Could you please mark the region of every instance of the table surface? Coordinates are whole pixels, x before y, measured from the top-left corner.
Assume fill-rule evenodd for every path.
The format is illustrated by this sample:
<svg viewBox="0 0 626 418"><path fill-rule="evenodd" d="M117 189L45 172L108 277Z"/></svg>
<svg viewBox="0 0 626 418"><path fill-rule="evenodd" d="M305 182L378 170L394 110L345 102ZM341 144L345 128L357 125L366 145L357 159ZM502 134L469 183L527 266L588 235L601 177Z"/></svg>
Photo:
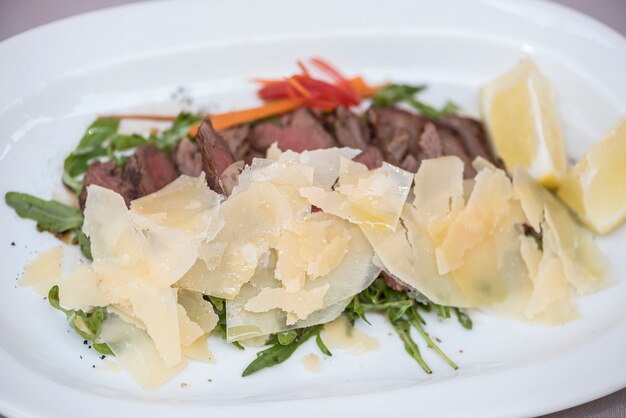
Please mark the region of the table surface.
<svg viewBox="0 0 626 418"><path fill-rule="evenodd" d="M90 11L144 0L0 0L0 41L26 30L62 18ZM626 0L552 0L587 14L604 23L626 36ZM573 408L547 415L542 418L626 418L626 388L615 393L592 402Z"/></svg>

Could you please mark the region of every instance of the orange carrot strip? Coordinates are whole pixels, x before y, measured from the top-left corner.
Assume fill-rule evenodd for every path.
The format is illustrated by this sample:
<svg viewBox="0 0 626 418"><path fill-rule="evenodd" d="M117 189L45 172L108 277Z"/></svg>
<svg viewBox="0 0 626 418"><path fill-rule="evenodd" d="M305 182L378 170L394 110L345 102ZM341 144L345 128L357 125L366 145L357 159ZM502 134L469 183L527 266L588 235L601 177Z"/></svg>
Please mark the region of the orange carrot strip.
<svg viewBox="0 0 626 418"><path fill-rule="evenodd" d="M303 105L303 99L286 99L267 102L263 106L214 115L210 116L214 129L218 131L231 127L277 115L289 112ZM189 129L189 134L193 137L197 134L198 126L194 126Z"/></svg>

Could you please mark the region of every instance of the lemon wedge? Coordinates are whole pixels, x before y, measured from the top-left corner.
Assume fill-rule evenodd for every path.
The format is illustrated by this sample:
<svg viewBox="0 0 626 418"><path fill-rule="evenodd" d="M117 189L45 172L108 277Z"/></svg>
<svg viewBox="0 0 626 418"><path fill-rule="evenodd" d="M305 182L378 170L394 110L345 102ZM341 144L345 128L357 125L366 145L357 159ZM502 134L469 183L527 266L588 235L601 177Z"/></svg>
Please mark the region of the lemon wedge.
<svg viewBox="0 0 626 418"><path fill-rule="evenodd" d="M566 156L554 93L546 77L542 75L531 59L524 59L508 72L484 86L481 93L482 106L488 130L493 142L496 152L503 160L511 173L519 164L544 186L552 188L558 186L566 170Z"/></svg>
<svg viewBox="0 0 626 418"><path fill-rule="evenodd" d="M626 166L623 161L626 154L626 117L623 117L614 129L601 141L593 145L590 149L565 176L558 192L558 196L577 213L583 222L598 233L604 234L614 229L626 219Z"/></svg>

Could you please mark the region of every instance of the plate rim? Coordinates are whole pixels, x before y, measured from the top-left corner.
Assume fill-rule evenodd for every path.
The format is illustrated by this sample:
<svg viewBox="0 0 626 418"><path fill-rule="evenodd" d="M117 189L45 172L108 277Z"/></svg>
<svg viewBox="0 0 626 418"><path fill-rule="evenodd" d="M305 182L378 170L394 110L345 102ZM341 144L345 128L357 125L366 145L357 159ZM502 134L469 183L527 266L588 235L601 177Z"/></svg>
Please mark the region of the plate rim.
<svg viewBox="0 0 626 418"><path fill-rule="evenodd" d="M120 16L128 10L145 10L159 4L166 8L176 4L179 8L181 1L171 0L135 3L112 7L73 16L43 25L19 34L0 42L0 57L15 48L45 37L60 29L69 27L87 19L97 17L108 19ZM626 51L626 38L611 28L588 16L560 4L533 0L525 2L523 8L536 7L544 12L561 14L564 19L577 19L592 26L588 27L600 38ZM580 353L585 350L602 352L602 348L610 347L614 350L605 350L604 355L617 357L621 352L612 341L622 341L621 335L626 335L626 323L621 323L592 342L573 348L559 359L563 370L567 370L567 365L581 359ZM599 380L596 392L587 391L587 395L578 395L572 404L572 396L558 395L558 400L547 406L524 410L524 414L548 413L565 408L573 407L609 394L626 386L626 379L622 378L621 382L616 379L609 384L605 381ZM23 408L12 404L4 395L0 395L0 411L17 416L36 416L41 410ZM165 409L163 404L146 408L146 401L138 401L124 407L144 412L151 410L157 413L166 409L170 412L194 412L195 405L190 409L175 405ZM298 406L311 406L303 416L312 416L318 413L322 397L289 401L280 401L280 405L298 403ZM331 398L323 406L328 410L341 406L341 398L347 398L351 402L358 398L367 401L368 394L357 394ZM456 382L446 381L446 385L461 389L470 382L480 381L484 375L466 376ZM412 387L393 390L394 394L387 397L390 402L400 402L416 388ZM516 416L507 406L498 408L491 405L487 411L491 414ZM519 6L522 2L511 1L482 0L479 2L488 5L503 4ZM519 368L518 373L534 375L533 370L542 365L538 363ZM11 359L10 355L0 348L0 364L7 364L7 358ZM216 411L233 412L230 406L210 406ZM264 402L253 402L239 407L267 406ZM511 374L510 369L486 374L496 376L503 373ZM610 371L620 370L626 377L626 364L620 368L614 367ZM28 375L29 371L18 368L12 372ZM369 404L373 411L377 407L369 400ZM186 3L200 3L200 1L190 0ZM545 379L543 385L550 383L550 379ZM437 385L445 382L436 382L431 385Z"/></svg>

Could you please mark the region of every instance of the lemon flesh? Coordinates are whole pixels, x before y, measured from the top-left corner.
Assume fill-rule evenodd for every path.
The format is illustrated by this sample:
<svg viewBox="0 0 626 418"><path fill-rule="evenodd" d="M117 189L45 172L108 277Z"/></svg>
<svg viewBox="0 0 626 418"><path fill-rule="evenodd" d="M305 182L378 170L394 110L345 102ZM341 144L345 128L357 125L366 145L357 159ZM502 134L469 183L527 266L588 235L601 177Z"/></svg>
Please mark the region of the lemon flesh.
<svg viewBox="0 0 626 418"><path fill-rule="evenodd" d="M554 93L546 77L541 74L531 59L524 59L508 72L484 86L481 93L482 106L488 130L497 153L511 173L519 164L544 186L552 188L558 186L566 170L566 156Z"/></svg>
<svg viewBox="0 0 626 418"><path fill-rule="evenodd" d="M583 222L598 233L604 234L614 229L626 219L626 166L623 161L626 156L626 117L624 117L612 131L601 141L593 145L590 149L565 176L558 192L558 196L577 213Z"/></svg>

